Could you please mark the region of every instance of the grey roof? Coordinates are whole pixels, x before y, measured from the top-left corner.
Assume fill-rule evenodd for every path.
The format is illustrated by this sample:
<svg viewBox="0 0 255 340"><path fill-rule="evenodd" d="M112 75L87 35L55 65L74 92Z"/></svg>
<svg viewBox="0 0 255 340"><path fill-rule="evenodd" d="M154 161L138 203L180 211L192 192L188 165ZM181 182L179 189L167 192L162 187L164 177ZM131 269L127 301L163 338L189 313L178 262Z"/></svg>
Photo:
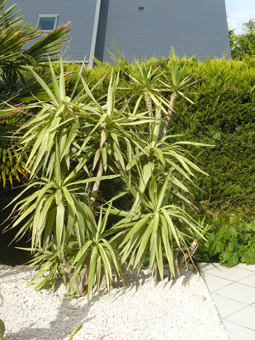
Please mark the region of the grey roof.
<svg viewBox="0 0 255 340"><path fill-rule="evenodd" d="M189 57L194 55L203 60L207 58L222 57L223 53L228 52L227 57L230 57L230 51L225 4L225 0L71 0L10 0L9 5L18 2L16 9L21 9L24 16L24 20L36 24L38 14L59 14L58 24L63 24L70 21L72 25L70 51L65 55L77 62L83 61L84 57L92 63L93 54L103 62L112 60L108 50L112 50L113 39L121 52L123 51L127 60L131 61L135 58L143 59L146 55L148 59L153 56L158 57L168 57L172 46L180 58L185 54Z"/></svg>

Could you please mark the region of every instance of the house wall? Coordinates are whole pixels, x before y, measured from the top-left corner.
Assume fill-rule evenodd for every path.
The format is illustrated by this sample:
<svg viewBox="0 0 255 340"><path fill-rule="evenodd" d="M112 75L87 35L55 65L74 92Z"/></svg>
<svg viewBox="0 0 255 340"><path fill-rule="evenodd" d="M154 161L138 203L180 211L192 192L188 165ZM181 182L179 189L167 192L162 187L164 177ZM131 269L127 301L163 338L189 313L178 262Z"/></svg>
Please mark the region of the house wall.
<svg viewBox="0 0 255 340"><path fill-rule="evenodd" d="M86 60L89 60L92 39L94 22L97 0L20 0L10 0L5 8L6 9L11 5L17 3L16 9L21 11L24 20L30 23L36 24L38 14L59 14L59 18L58 25L64 24L71 20L72 30L70 34L70 48L64 57L78 62L82 62L86 55ZM28 48L29 44L27 44Z"/></svg>
<svg viewBox="0 0 255 340"><path fill-rule="evenodd" d="M227 57L230 57L230 51L225 4L225 0L102 0L99 22L95 55L98 60L111 62L111 57L107 49L114 51L112 45L113 39L121 52L124 52L125 57L129 62L135 57L140 59L144 58L146 53L147 58L154 56L158 57L162 56L167 57L172 46L179 57L181 57L185 54L189 57L194 55L203 60L207 58L222 57L223 53L228 52ZM139 10L139 7L144 7L144 10Z"/></svg>
<svg viewBox="0 0 255 340"><path fill-rule="evenodd" d="M71 0L9 0L8 6L17 3L16 9L20 9L25 21L36 24L38 14L59 14L58 25L71 21L72 27L70 49L65 55L70 60L81 62L86 58L92 65L93 51L93 39L96 44L95 49L95 55L99 60L112 62L108 49L114 51L112 44L114 39L121 53L123 51L127 60L131 61L135 58L143 59L146 55L148 59L153 56L160 57L168 57L172 46L181 58L185 53L188 57L195 55L202 60L216 57L221 58L223 53L227 52L230 58L230 51L225 4L225 0ZM99 23L97 26L97 9L99 17ZM139 7L144 7L144 10L139 10Z"/></svg>

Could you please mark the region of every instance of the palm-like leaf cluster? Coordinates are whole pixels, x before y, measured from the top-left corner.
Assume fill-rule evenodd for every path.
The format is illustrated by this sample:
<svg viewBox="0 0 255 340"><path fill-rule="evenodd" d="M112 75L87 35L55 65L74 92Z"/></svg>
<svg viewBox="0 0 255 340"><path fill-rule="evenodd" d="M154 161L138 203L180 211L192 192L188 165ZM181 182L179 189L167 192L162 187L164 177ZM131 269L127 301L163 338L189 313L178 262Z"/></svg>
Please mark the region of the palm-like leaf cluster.
<svg viewBox="0 0 255 340"><path fill-rule="evenodd" d="M82 78L82 66L77 82L71 95L67 96L65 75L62 62L60 62L60 76L56 77L52 63L49 61L52 83L51 87L31 68L31 73L46 94L46 100L39 99L35 102L22 107L23 112L29 115L32 110L36 113L19 128L18 133L21 137L19 147L22 152L29 154L25 166L30 172L30 181L24 190L14 201L13 215L15 216L14 227L19 225L18 237L30 232L31 240L31 250L36 253L31 265L40 264L41 268L30 284L39 289L45 285L54 287L55 277L60 276L69 287L69 293L74 295L91 294L94 287L100 288L104 283L109 289L115 278L122 277L123 270L135 267L140 269L149 253L149 268L163 279L163 267L165 263L169 264L171 275L175 275L178 268L178 253L190 256L190 246L197 237L203 237L203 230L188 212L192 205L187 196L189 193L184 181L193 182L194 172L203 172L189 158L185 145L201 145L197 143L174 141L175 136L162 135L162 128L165 118L165 100L161 100L159 86L153 96L153 89L162 74L145 66L138 68L145 82L152 80L156 82L149 91L152 100L150 110L143 112L140 108L141 98L140 94L132 111L127 100L120 106L118 98L119 71L110 77L107 94L98 101L94 93L103 80L102 78L92 89ZM104 201L100 194L101 182L117 179L122 181L124 189L109 201ZM132 200L129 211L120 210L113 206L115 200L119 200L127 193L131 194ZM132 72L130 79L139 85L143 97L144 88ZM112 214L117 215L120 220L112 226L108 218ZM178 75L174 81L185 87L189 79L183 81ZM82 85L81 91L76 94L79 81ZM181 90L176 84L176 91Z"/></svg>
<svg viewBox="0 0 255 340"><path fill-rule="evenodd" d="M35 101L34 100L33 94L40 98L42 94L41 87L33 75L30 67L35 67L41 63L45 62L49 56L54 56L58 53L59 49L66 41L70 28L70 23L57 28L43 38L39 39L42 33L36 26L23 22L22 17L18 15L20 11L15 11L16 5L11 6L5 10L8 0L0 0L0 9L1 13L0 20L0 99L5 102L0 104L3 109L8 101L9 104ZM19 114L9 117L1 113L0 122L0 153L2 168L0 177L3 187L8 181L12 186L14 178L19 181L20 175L24 176L28 172L25 166L26 158L26 154L21 158L20 148L15 145L19 139L17 136L11 138L17 129L17 125L22 124L27 117L22 115L20 110ZM25 50L25 44L34 39L38 40L31 47ZM44 90L42 95L45 96Z"/></svg>

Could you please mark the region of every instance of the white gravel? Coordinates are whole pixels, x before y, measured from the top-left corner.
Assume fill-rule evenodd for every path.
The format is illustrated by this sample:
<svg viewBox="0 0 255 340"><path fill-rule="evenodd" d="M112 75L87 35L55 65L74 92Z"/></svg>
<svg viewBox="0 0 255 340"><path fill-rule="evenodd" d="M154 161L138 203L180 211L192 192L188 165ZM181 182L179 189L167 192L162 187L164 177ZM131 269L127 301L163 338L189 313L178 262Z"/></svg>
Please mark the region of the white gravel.
<svg viewBox="0 0 255 340"><path fill-rule="evenodd" d="M38 292L30 288L24 288L35 273L28 269L12 268L0 265L0 317L4 322L6 327L5 340L68 340L71 333L81 322L84 326L74 335L73 340L91 339L96 340L102 339L107 340L131 340L135 339L158 340L228 340L228 335L223 326L213 301L203 280L199 274L183 269L179 278L175 280L161 282L156 285L146 270L141 271L139 276L129 273L125 273L126 293L120 283L115 285L110 297L104 289L96 294L88 301L86 297L75 299L67 298L64 294L64 288L62 284L55 293L45 289Z"/></svg>

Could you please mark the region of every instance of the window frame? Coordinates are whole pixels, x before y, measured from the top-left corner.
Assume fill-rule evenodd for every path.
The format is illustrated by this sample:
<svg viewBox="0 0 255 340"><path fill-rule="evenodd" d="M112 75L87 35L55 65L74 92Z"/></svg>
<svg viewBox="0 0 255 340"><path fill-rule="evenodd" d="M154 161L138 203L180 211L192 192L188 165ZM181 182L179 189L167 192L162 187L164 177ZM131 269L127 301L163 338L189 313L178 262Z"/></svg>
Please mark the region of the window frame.
<svg viewBox="0 0 255 340"><path fill-rule="evenodd" d="M39 24L41 18L55 18L53 28L52 30L43 30L41 29L43 33L49 33L57 27L58 20L59 18L59 14L38 14L37 19L37 24L36 24L39 29L40 29Z"/></svg>

